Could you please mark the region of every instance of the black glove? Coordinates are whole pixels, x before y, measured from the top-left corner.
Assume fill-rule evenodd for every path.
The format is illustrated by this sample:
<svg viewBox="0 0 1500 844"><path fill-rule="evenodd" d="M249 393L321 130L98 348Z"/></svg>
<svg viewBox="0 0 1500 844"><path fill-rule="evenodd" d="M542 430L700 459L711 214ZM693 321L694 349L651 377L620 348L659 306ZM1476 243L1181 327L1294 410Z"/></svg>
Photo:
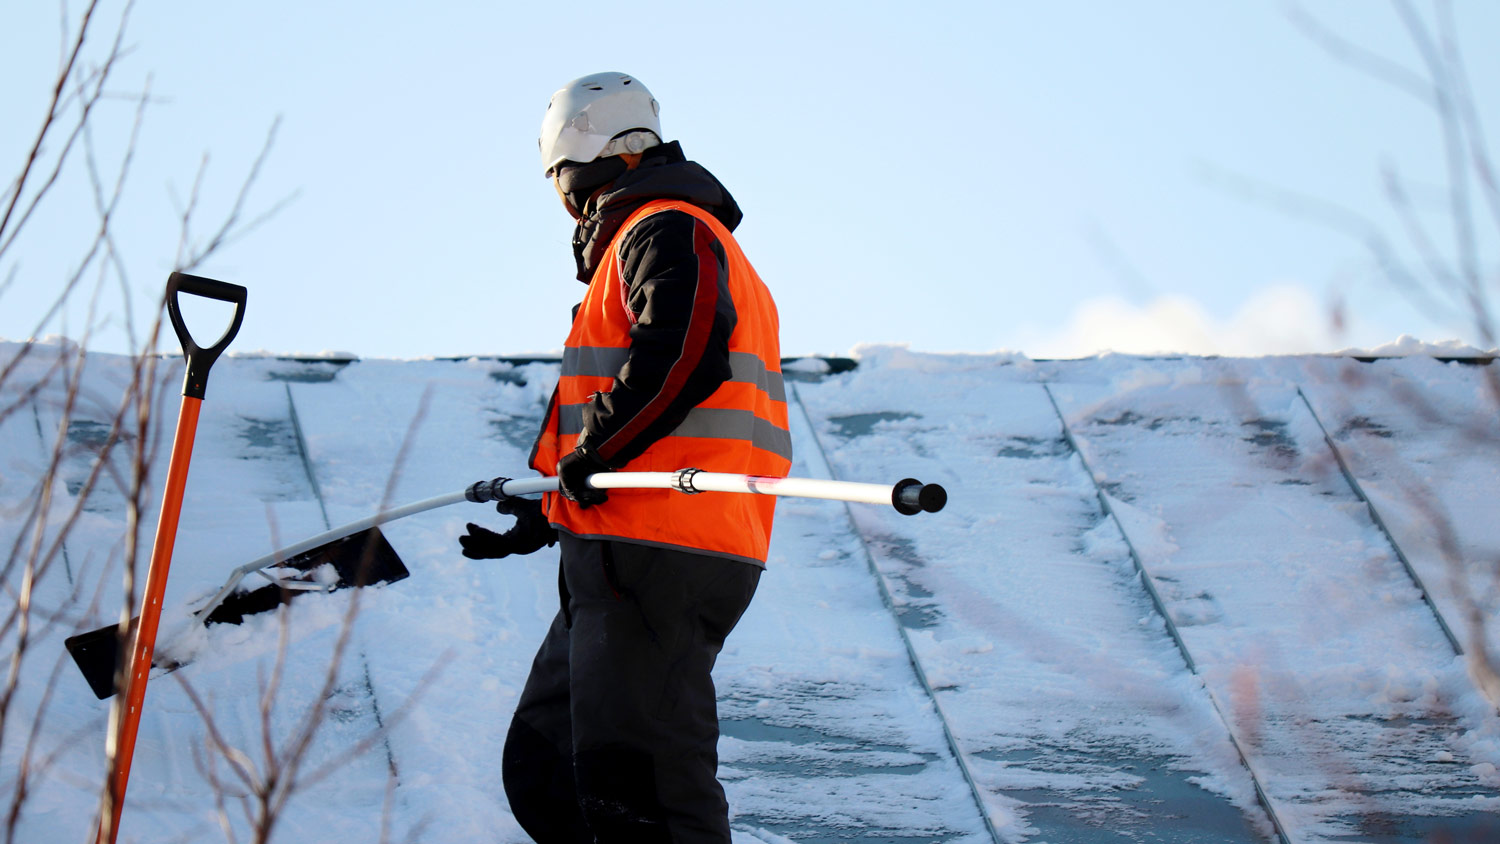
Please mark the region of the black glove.
<svg viewBox="0 0 1500 844"><path fill-rule="evenodd" d="M613 468L604 463L599 457L585 446L580 446L559 461L557 469L560 490L565 497L575 502L583 509L606 502L609 496L606 491L593 488L587 484L587 478L593 474L613 471Z"/></svg>
<svg viewBox="0 0 1500 844"><path fill-rule="evenodd" d="M505 533L496 533L472 523L467 524L468 534L459 537L463 555L471 559L495 559L513 555L526 555L557 542L557 532L548 522L542 511L542 501L517 498L503 498L495 504L498 513L515 516L517 522Z"/></svg>

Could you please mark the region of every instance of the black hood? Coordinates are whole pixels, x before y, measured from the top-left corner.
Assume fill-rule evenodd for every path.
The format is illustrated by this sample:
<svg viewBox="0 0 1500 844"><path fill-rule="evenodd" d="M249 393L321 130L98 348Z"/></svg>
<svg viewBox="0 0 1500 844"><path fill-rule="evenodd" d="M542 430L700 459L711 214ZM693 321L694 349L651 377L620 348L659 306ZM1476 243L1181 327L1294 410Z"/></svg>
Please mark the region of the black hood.
<svg viewBox="0 0 1500 844"><path fill-rule="evenodd" d="M625 221L644 204L653 200L675 200L688 202L709 212L732 232L743 218L739 207L727 190L710 172L695 162L686 160L677 141L647 149L639 166L622 174L583 211L585 215L575 230L573 244L579 280L588 282L605 250Z"/></svg>

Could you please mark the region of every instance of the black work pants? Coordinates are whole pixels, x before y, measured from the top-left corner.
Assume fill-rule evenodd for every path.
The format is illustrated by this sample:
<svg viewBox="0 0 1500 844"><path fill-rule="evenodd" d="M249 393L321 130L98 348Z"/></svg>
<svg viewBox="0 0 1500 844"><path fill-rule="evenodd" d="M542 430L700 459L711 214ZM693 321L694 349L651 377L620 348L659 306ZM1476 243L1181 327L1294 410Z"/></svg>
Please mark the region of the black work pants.
<svg viewBox="0 0 1500 844"><path fill-rule="evenodd" d="M716 777L718 729L715 690L710 674L722 645L752 599L762 570L752 565L716 557L611 541L582 539L561 534L560 608L537 654L511 724L503 754L503 780L511 808L519 824L539 844L558 842L730 842L726 801Z"/></svg>

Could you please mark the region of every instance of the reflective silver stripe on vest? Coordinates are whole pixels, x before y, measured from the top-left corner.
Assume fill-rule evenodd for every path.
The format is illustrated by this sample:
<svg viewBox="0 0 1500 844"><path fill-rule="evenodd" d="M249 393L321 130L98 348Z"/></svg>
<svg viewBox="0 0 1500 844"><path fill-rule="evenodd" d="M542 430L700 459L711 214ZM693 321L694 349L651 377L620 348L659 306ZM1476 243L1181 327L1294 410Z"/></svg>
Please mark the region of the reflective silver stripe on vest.
<svg viewBox="0 0 1500 844"><path fill-rule="evenodd" d="M774 401L786 403L786 396L784 384L781 374L767 369L755 354L731 352L730 356L731 372L731 381L754 384Z"/></svg>
<svg viewBox="0 0 1500 844"><path fill-rule="evenodd" d="M627 361L629 352L628 348L598 347L567 347L564 351L561 374L565 376L616 377Z"/></svg>
<svg viewBox="0 0 1500 844"><path fill-rule="evenodd" d="M689 412L684 421L672 432L673 436L744 440L756 447L773 453L788 460L792 459L792 444L790 432L745 410L705 408L699 407ZM563 435L581 435L583 431L583 411L587 404L561 405L558 409L559 433Z"/></svg>
<svg viewBox="0 0 1500 844"><path fill-rule="evenodd" d="M561 375L566 376L605 377L616 377L627 362L629 353L627 348L603 347L567 347L564 352ZM731 379L732 382L752 384L765 393L774 401L785 402L786 396L784 384L781 374L767 369L756 355L743 352L730 352Z"/></svg>

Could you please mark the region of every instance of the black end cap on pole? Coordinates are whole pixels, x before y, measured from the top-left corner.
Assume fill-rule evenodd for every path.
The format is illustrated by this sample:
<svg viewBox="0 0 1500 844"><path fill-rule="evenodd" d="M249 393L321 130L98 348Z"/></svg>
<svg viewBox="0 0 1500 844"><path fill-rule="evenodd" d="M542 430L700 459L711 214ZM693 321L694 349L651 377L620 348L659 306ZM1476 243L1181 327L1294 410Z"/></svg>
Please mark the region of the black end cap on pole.
<svg viewBox="0 0 1500 844"><path fill-rule="evenodd" d="M939 484L925 484L913 478L907 478L895 483L892 494L892 505L902 515L914 515L921 512L938 512L947 504L947 491Z"/></svg>
<svg viewBox="0 0 1500 844"><path fill-rule="evenodd" d="M173 271L169 277L166 293L168 315L181 344L188 363L182 395L202 400L205 395L209 370L236 335L242 323L247 295L246 288L229 283ZM187 293L234 304L235 308L231 323L222 336L211 347L201 347L195 342L182 317L178 300L180 293Z"/></svg>

